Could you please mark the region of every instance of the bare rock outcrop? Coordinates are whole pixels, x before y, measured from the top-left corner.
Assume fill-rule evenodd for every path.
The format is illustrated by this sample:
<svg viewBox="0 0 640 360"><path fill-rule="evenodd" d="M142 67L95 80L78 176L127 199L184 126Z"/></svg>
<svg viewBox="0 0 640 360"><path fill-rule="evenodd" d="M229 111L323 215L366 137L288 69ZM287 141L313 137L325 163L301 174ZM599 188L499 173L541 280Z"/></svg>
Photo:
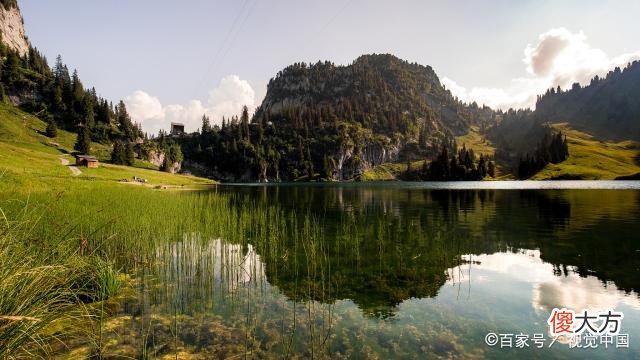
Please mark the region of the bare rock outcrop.
<svg viewBox="0 0 640 360"><path fill-rule="evenodd" d="M18 7L15 7L6 9L0 4L0 32L2 37L2 41L10 47L18 52L22 56L27 55L29 50L29 43L25 33L23 18L21 13Z"/></svg>

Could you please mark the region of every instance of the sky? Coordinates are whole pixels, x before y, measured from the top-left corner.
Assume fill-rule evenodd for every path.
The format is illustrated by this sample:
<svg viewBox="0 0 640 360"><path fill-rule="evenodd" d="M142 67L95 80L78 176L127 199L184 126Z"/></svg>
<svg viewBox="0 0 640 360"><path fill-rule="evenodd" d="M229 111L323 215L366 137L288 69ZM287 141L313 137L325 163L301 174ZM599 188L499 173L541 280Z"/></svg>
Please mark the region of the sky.
<svg viewBox="0 0 640 360"><path fill-rule="evenodd" d="M364 53L390 53L409 61L432 66L445 86L465 102L475 101L498 109L534 107L536 95L553 86L570 87L575 81L586 85L590 78L640 57L640 28L637 24L640 2L635 0L477 0L473 1L379 0L331 0L317 1L295 0L135 0L90 1L82 0L19 0L29 40L52 61L60 53L69 67L77 69L84 84L113 101L124 99L134 121L141 123L144 130L152 133L169 128L170 122L182 122L190 132L199 127L204 112L217 124L223 117L238 114L242 106L257 107L265 96L267 83L278 71L295 62L331 61L337 64L348 64Z"/></svg>

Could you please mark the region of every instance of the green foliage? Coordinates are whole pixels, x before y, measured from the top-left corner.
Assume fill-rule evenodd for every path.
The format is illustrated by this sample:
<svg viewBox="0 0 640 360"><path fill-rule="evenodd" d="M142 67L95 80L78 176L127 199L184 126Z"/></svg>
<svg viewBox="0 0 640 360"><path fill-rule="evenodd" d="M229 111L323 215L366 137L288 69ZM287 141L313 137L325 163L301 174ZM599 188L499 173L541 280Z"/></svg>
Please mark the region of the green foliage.
<svg viewBox="0 0 640 360"><path fill-rule="evenodd" d="M407 165L407 169L401 176L404 180L415 181L474 181L481 180L488 175L490 166L494 167L493 162L481 154L477 161L473 150L468 150L464 144L457 154L450 155L450 149L455 147L455 143L448 147L443 146L438 156L432 162L424 161L421 169L414 169L410 161Z"/></svg>
<svg viewBox="0 0 640 360"><path fill-rule="evenodd" d="M150 184L184 186L215 183L209 180L192 176L173 175L159 171L157 167L138 158L134 164L135 168L108 164L112 148L98 143L92 143L92 152L102 162L99 168L84 168L81 175L70 179L70 170L60 162L61 151L71 152L78 135L59 128L55 142L58 146L52 145L50 139L44 136L47 123L9 104L0 104L0 173L5 174L0 182L0 188L11 193L25 190L34 191L38 189L59 186L58 190L64 190L70 187L80 187L95 183L101 186L124 179L130 179L136 176L146 178Z"/></svg>
<svg viewBox="0 0 640 360"><path fill-rule="evenodd" d="M487 169L487 174L490 176L488 177L494 178L495 176L495 165L493 161L490 161L488 164Z"/></svg>
<svg viewBox="0 0 640 360"><path fill-rule="evenodd" d="M565 160L569 157L569 151L567 139L560 132L551 136L547 134L539 144L533 154L528 154L523 158L520 161L517 174L520 179L525 179L530 177L545 167L549 163L557 164Z"/></svg>
<svg viewBox="0 0 640 360"><path fill-rule="evenodd" d="M125 148L125 159L126 161L125 165L131 166L134 164L135 160L134 144L131 142L127 142Z"/></svg>
<svg viewBox="0 0 640 360"><path fill-rule="evenodd" d="M244 180L324 180L357 178L374 153L407 146L410 157L423 158L437 154L440 145L450 142L455 136L466 132L471 123L483 129L494 113L489 109L461 103L442 86L433 69L401 60L391 55L374 55L361 56L349 66L337 66L328 62L312 64L298 63L287 67L269 82L265 100L250 120L246 107L240 116L222 120L222 124L211 127L204 121L200 135L177 138L187 159L200 163L211 170L210 175L233 181Z"/></svg>
<svg viewBox="0 0 640 360"><path fill-rule="evenodd" d="M133 166L135 162L135 156L134 145L132 142L128 142L116 141L113 145L113 149L111 153L111 163L121 165Z"/></svg>
<svg viewBox="0 0 640 360"><path fill-rule="evenodd" d="M22 109L44 119L52 119L61 129L72 131L81 126L87 127L94 140L103 143L109 143L118 139L133 141L143 136L142 131L131 120L122 101L115 107L107 100L98 96L95 89L88 89L84 87L77 71L70 72L59 55L52 69L48 66L47 60L37 49L30 47L27 55L22 59L18 53L4 45L0 43L0 58L7 59L0 64L0 82L5 93L20 99Z"/></svg>
<svg viewBox="0 0 640 360"><path fill-rule="evenodd" d="M84 303L91 303L106 300L116 295L119 291L121 287L117 272L112 264L98 257L81 257L77 256L71 258L69 262L77 272L72 279L70 288L75 293L77 298Z"/></svg>
<svg viewBox="0 0 640 360"><path fill-rule="evenodd" d="M91 140L90 131L87 126L83 126L79 129L76 142L73 149L82 154L89 154L91 149Z"/></svg>
<svg viewBox="0 0 640 360"><path fill-rule="evenodd" d="M497 147L496 158L501 164L511 166L517 175L520 159L530 163L525 167L541 168L540 164L536 165L534 159L522 159L522 154L532 154L548 131L547 124L566 123L573 129L589 134L603 141L614 142L622 140L640 140L640 124L637 120L640 114L640 61L634 61L623 70L617 68L610 72L603 78L596 76L589 85L583 87L578 84L567 90L553 88L538 97L535 111L528 110L510 110L504 113L498 111L497 116L501 120L486 130L487 135ZM612 175L608 172L590 171L588 176L583 170L576 171L590 177L595 174L608 178ZM530 175L533 171L524 171Z"/></svg>
<svg viewBox="0 0 640 360"><path fill-rule="evenodd" d="M46 136L47 136L50 138L55 138L57 135L58 130L57 129L57 125L55 124L56 123L52 121L47 124L46 132Z"/></svg>
<svg viewBox="0 0 640 360"><path fill-rule="evenodd" d="M55 324L68 323L79 324L84 321L90 322L93 316L87 309L81 306L81 302L89 303L94 301L105 300L115 295L119 290L117 275L111 264L93 256L81 257L74 255L74 250L67 239L53 235L44 239L33 236L34 228L40 225L39 220L48 209L44 208L25 208L16 212L17 217L13 217L5 211L0 211L3 215L3 220L0 224L0 358L33 358L35 353L48 354L50 342L59 340L61 335L68 336L77 331L72 328L66 329L64 334L53 333L50 328Z"/></svg>
<svg viewBox="0 0 640 360"><path fill-rule="evenodd" d="M124 165L127 163L127 159L126 155L125 146L121 141L116 141L113 145L113 149L111 155L111 163L119 165Z"/></svg>
<svg viewBox="0 0 640 360"><path fill-rule="evenodd" d="M640 165L635 159L640 149L640 143L631 141L625 141L618 143L601 141L588 134L576 130L565 124L557 124L553 126L556 131L560 131L566 135L570 154L569 158L558 164L549 163L531 178L535 180L560 179L610 180L623 176L629 176L640 172Z"/></svg>
<svg viewBox="0 0 640 360"><path fill-rule="evenodd" d="M557 89L549 89L545 94L538 97L535 114L537 118L552 122L567 122L575 129L587 132L601 139L608 139L621 140L625 139L640 140L640 122L637 121L640 114L640 61L633 61L624 69L617 67L602 78L597 76L593 78L588 86L583 87L576 83L571 89L564 91L558 87Z"/></svg>
<svg viewBox="0 0 640 360"><path fill-rule="evenodd" d="M175 143L171 143L170 145L166 146L165 151L165 157L162 165L161 170L168 172L170 172L174 164L182 162L183 156L181 149L179 145Z"/></svg>

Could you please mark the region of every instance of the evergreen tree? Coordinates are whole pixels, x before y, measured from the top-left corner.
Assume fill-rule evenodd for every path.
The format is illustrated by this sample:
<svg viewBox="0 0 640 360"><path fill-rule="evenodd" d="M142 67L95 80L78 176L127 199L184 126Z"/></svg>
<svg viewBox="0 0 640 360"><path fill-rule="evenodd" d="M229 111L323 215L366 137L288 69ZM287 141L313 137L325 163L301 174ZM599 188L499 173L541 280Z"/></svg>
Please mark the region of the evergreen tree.
<svg viewBox="0 0 640 360"><path fill-rule="evenodd" d="M120 141L115 141L113 145L113 148L111 156L111 163L119 165L123 165L127 164L127 160L126 153L124 146L124 144Z"/></svg>
<svg viewBox="0 0 640 360"><path fill-rule="evenodd" d="M241 125L241 130L242 138L248 140L249 140L249 118L248 109L246 105L242 107L241 121L240 119Z"/></svg>
<svg viewBox="0 0 640 360"><path fill-rule="evenodd" d="M496 177L495 176L495 165L493 161L489 161L488 163L487 170L487 174L492 178Z"/></svg>
<svg viewBox="0 0 640 360"><path fill-rule="evenodd" d="M203 134L207 134L211 132L212 130L210 119L205 113L202 118L202 122L201 133Z"/></svg>
<svg viewBox="0 0 640 360"><path fill-rule="evenodd" d="M165 157L161 169L166 172L171 172L174 164L182 162L183 156L180 146L177 144L173 143L168 145L165 151Z"/></svg>
<svg viewBox="0 0 640 360"><path fill-rule="evenodd" d="M130 141L126 143L125 152L125 161L126 165L130 166L134 165L135 158L134 145L134 144Z"/></svg>
<svg viewBox="0 0 640 360"><path fill-rule="evenodd" d="M91 145L91 140L90 131L87 126L81 126L78 132L77 139L74 148L77 151L82 154L89 154Z"/></svg>
<svg viewBox="0 0 640 360"><path fill-rule="evenodd" d="M47 126L46 131L46 136L50 138L55 138L57 135L57 126L53 120L50 120Z"/></svg>
<svg viewBox="0 0 640 360"><path fill-rule="evenodd" d="M481 178L485 178L487 176L488 170L487 166L486 161L483 155L481 155L478 163L478 167L477 169Z"/></svg>

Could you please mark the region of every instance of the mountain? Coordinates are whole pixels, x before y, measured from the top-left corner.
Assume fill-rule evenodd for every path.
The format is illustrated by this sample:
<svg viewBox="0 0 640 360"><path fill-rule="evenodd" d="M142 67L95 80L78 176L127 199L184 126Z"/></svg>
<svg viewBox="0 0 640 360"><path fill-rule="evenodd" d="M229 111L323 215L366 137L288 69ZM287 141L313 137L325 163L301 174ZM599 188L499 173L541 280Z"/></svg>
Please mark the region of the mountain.
<svg viewBox="0 0 640 360"><path fill-rule="evenodd" d="M546 94L539 96L534 114L535 120L555 123L560 122L567 122L575 129L589 133L603 140L633 140L640 141L640 61L635 61L622 70L618 67L611 71L603 78L595 77L588 86L582 87L577 83L568 91L550 89Z"/></svg>
<svg viewBox="0 0 640 360"><path fill-rule="evenodd" d="M639 170L640 112L640 62L635 61L622 70L618 68L611 71L603 78L596 77L585 87L575 83L571 89L565 90L553 88L538 97L535 110L512 110L498 114L496 124L486 129L486 136L497 146L496 159L502 165L515 171L519 159L531 153L539 141L552 129L561 129L569 138L569 162L555 166L548 166L542 174L553 174L551 178L612 179L618 176L628 176Z"/></svg>
<svg viewBox="0 0 640 360"><path fill-rule="evenodd" d="M339 66L329 62L319 62L315 64L296 63L279 72L268 84L266 96L249 124L246 116L239 119L233 118L220 128L213 128L206 138L186 140L184 149L186 159L195 159L214 170L216 176L232 181L313 179L340 180L359 178L366 169L388 162L404 161L434 157L442 147L455 148L455 136L466 134L470 126L480 124L484 127L494 120L494 112L488 108L462 104L441 84L437 75L431 67L408 62L386 53L360 56L351 65Z"/></svg>
<svg viewBox="0 0 640 360"><path fill-rule="evenodd" d="M24 22L16 0L0 0L0 33L2 41L21 56L27 55L30 47L28 40L25 34Z"/></svg>

